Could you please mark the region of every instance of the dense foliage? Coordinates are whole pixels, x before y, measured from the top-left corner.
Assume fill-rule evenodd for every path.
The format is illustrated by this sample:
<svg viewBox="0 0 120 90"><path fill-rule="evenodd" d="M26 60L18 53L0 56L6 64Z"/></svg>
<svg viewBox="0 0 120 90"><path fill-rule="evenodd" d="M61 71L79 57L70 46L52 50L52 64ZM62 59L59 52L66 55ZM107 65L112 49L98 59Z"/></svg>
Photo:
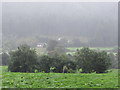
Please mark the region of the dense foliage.
<svg viewBox="0 0 120 90"><path fill-rule="evenodd" d="M10 61L8 69L13 72L34 72L34 71L36 68L37 62L36 64L37 60L37 56L35 50L30 49L30 47L26 45L22 45L19 47L18 48L16 51L12 52L11 51L10 57Z"/></svg>
<svg viewBox="0 0 120 90"><path fill-rule="evenodd" d="M76 59L75 59L77 63L77 68L82 68L82 72L88 73L92 72L93 68L93 64L96 52L95 54L95 51L91 50L88 48L84 48L80 50L77 50L76 54L75 55Z"/></svg>
<svg viewBox="0 0 120 90"><path fill-rule="evenodd" d="M102 52L98 52L96 55L96 59L95 57L93 64L94 68L94 72L95 71L98 73L102 73L109 69L110 65L111 67L111 63L110 56L106 54L108 53L104 51Z"/></svg>
<svg viewBox="0 0 120 90"><path fill-rule="evenodd" d="M60 54L56 51L57 52L50 52L50 54L39 56L36 54L35 50L32 50L29 46L25 45L21 45L16 51L10 53L10 61L8 69L13 72L43 72L47 73L51 72L62 73L62 72L67 73L73 73L78 72L89 73L93 72L102 73L109 69L111 61L109 55L105 52L99 52L92 50L88 48L82 48L81 50L77 50L75 54L76 55L64 54Z"/></svg>
<svg viewBox="0 0 120 90"><path fill-rule="evenodd" d="M75 64L73 61L70 61L67 55L58 55L57 53L53 56L46 55L40 56L38 62L39 60L39 67L41 72L53 72L62 73L63 71L63 67L65 66L69 69L75 70L76 65ZM68 70L67 72L69 72Z"/></svg>
<svg viewBox="0 0 120 90"><path fill-rule="evenodd" d="M84 48L80 50L77 50L76 54L75 55L78 68L82 68L82 72L87 73L93 72L102 73L106 71L109 67L111 63L109 55L106 54L108 53L104 51L102 52L98 52L91 50L88 48Z"/></svg>

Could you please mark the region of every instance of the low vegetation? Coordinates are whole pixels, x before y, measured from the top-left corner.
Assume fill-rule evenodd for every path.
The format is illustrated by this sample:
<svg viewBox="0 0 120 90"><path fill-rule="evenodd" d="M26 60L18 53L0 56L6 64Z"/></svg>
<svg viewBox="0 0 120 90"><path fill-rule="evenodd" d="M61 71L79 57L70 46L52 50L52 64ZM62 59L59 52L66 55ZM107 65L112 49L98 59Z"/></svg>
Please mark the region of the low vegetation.
<svg viewBox="0 0 120 90"><path fill-rule="evenodd" d="M99 74L93 73L89 74L77 73L23 73L15 72L17 73L11 72L6 72L7 68L8 67L3 66L2 83L2 87L5 88L119 88L120 86L118 84L118 70L116 69L114 69L108 72L109 73Z"/></svg>
<svg viewBox="0 0 120 90"><path fill-rule="evenodd" d="M54 48L45 54L37 54L36 50L32 48L31 48L27 45L20 45L17 50L13 51L12 51L8 54L3 53L2 56L2 60L4 60L3 65L5 66L1 66L2 70L2 88L119 88L118 81L118 67L116 67L117 62L117 56L111 53L109 55L107 52L103 51L96 51L92 49L86 47L86 48L77 49L73 56L73 54L67 54L63 52L59 47L59 51L61 52L57 52L56 48ZM4 65L9 65L7 66Z"/></svg>
<svg viewBox="0 0 120 90"><path fill-rule="evenodd" d="M30 48L30 47L26 45L19 46L17 50L10 53L10 59L8 67L8 70L12 72L44 72L48 73L51 72L62 73L64 70L63 66L64 67L68 68L64 71L66 71L66 73L71 73L75 72L80 69L82 69L81 73L89 73L93 72L102 73L106 72L107 68L108 70L111 64L111 60L110 57L107 53L103 51L101 52L97 52L88 48L83 48L80 50L78 49L75 54L74 56L70 55L67 55L63 53L61 53L54 51L54 47L53 50L47 55L37 56L36 52L35 50Z"/></svg>

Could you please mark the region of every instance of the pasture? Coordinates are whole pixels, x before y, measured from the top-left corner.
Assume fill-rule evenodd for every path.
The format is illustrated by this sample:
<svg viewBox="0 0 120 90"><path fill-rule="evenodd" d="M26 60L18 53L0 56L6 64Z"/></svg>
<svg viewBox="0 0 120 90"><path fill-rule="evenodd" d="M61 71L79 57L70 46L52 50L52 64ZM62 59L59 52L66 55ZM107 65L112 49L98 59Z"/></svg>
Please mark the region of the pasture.
<svg viewBox="0 0 120 90"><path fill-rule="evenodd" d="M109 53L110 53L109 50L112 50L116 48L114 47L90 47L91 50L95 50L106 51ZM66 52L66 54L70 54L74 55L77 49L82 49L84 47L69 47L65 49L69 50L70 51ZM38 55L43 55L47 53L47 52L46 48L35 48ZM115 54L117 53L113 52L111 53Z"/></svg>
<svg viewBox="0 0 120 90"><path fill-rule="evenodd" d="M104 73L100 74L92 73L88 74L82 73L25 73L13 72L9 72L7 71L7 67L5 66L1 66L0 68L2 68L2 88L116 88L120 87L119 85L118 87L118 69L115 69L108 73Z"/></svg>
<svg viewBox="0 0 120 90"><path fill-rule="evenodd" d="M95 50L111 50L115 48L112 47L104 47L106 48L102 47L90 47L90 49ZM79 49L82 49L84 47L69 47L66 49L71 50L77 51L75 50Z"/></svg>
<svg viewBox="0 0 120 90"><path fill-rule="evenodd" d="M103 51L107 51L109 55L110 51L110 50L117 49L116 47L90 47L91 50ZM84 47L69 47L66 49L70 50L66 53L69 54L70 54L74 55L77 49L82 49ZM115 55L117 53L115 52L111 52Z"/></svg>

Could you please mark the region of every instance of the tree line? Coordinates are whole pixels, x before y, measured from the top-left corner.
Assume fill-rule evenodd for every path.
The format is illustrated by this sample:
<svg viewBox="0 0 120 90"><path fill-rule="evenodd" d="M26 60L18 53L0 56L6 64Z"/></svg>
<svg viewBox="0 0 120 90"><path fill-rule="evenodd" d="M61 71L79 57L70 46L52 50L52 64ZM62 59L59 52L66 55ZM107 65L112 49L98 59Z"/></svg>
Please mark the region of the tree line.
<svg viewBox="0 0 120 90"><path fill-rule="evenodd" d="M74 55L68 54L64 54L66 53L60 54L56 52L58 51L48 52L52 54L48 54L40 56L36 54L36 50L31 48L27 45L22 45L18 47L17 50L13 51L12 50L9 54L9 58L8 55L6 58L5 54L6 55L4 52L4 56L3 54L2 59L4 59L8 58L8 62L2 61L6 64L4 65L8 65L8 70L12 72L43 72L47 73L51 72L60 73L74 73L78 72L85 73L90 73L94 72L99 73L103 73L107 71L107 70L111 68L112 64L112 60L115 59L111 55L104 51L96 51L92 50L87 47L85 47L79 50L78 48ZM112 68L114 68L113 66Z"/></svg>

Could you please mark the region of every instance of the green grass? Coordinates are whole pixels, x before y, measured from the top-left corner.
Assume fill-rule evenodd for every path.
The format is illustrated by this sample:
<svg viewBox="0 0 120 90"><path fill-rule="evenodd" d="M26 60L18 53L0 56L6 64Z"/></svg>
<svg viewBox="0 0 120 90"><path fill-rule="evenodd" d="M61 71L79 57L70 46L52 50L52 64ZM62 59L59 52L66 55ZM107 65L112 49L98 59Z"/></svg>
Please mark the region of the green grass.
<svg viewBox="0 0 120 90"><path fill-rule="evenodd" d="M107 51L108 50L113 50L115 48L113 47L104 48L100 47L90 47L91 50L95 50L106 51L109 53L107 54L112 53ZM84 47L68 47L70 48L66 48L69 50L71 50L65 54L70 54L74 55L77 49L82 49ZM111 52L115 55L117 54L115 52Z"/></svg>
<svg viewBox="0 0 120 90"><path fill-rule="evenodd" d="M35 49L37 54L39 55L43 55L47 54L47 52L46 48L33 48ZM70 54L74 55L76 50L78 49L82 49L84 47L68 47L70 48L66 48L69 50L71 50L65 54ZM97 50L104 51L102 50L106 51L107 50L111 50L115 48L111 47L105 48L97 47L91 47L89 48L93 50ZM112 53L115 54L117 53ZM109 53L109 52L108 51L108 53Z"/></svg>
<svg viewBox="0 0 120 90"><path fill-rule="evenodd" d="M99 49L100 50L111 50L115 48L111 47L106 48L98 47L90 47L90 49L95 50ZM79 49L82 49L84 47L70 47L66 49L71 50L77 51L75 50Z"/></svg>
<svg viewBox="0 0 120 90"><path fill-rule="evenodd" d="M5 70L2 74L3 75L2 80L2 84L3 86L1 87L6 88L117 88L118 86L118 71L117 69L111 70L113 71L109 73L99 74L93 73L89 74L73 73L66 73L68 74L62 73L23 73L7 72L7 70L6 72L7 67L3 67L3 70Z"/></svg>

